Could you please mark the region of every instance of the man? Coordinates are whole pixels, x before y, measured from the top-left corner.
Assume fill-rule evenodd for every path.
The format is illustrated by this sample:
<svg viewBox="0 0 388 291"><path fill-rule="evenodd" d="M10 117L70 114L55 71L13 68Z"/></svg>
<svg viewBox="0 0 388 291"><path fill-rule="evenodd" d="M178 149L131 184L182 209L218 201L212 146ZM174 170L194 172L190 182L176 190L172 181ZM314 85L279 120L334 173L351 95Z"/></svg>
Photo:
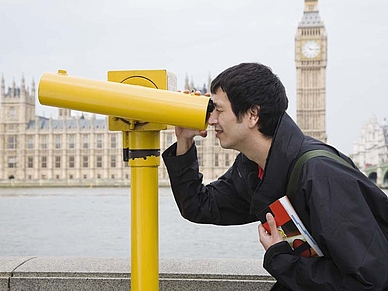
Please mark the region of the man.
<svg viewBox="0 0 388 291"><path fill-rule="evenodd" d="M313 149L325 149L340 156L354 167L348 167L328 157L318 157L311 159L304 164L298 183L298 190L291 198L291 202L303 222L323 252L323 257L304 258L294 254L287 242L283 241L276 229L276 224L270 213L266 217L272 232L268 233L259 225L260 240L266 251L264 258L264 268L278 281L272 290L388 290L388 197L356 168L351 160L330 146L304 135L286 112L288 101L284 87L276 75L265 65L254 63L243 63L227 69L215 78L210 86L215 109L209 117L209 124L214 127L221 146L240 152L231 168L217 180L207 185L202 184L202 175L199 171L195 145L193 138L197 135L206 136L206 132L176 127L177 142L162 154L168 171L174 196L182 216L193 222L223 225L242 224L257 221L258 213L276 200L285 195L289 177L295 163L302 154Z"/></svg>

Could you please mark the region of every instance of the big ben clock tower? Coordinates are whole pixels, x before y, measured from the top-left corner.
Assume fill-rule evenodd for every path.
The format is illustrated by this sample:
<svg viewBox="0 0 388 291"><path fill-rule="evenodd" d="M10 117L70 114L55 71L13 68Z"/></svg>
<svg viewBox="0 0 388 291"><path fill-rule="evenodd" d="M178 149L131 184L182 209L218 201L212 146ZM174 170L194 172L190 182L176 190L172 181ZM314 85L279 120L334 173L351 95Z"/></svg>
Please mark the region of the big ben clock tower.
<svg viewBox="0 0 388 291"><path fill-rule="evenodd" d="M296 90L296 98L297 102L296 111L296 120L303 133L324 142L327 142L326 127L326 107L325 103L326 95L325 85L326 81L327 49L327 38L324 25L320 18L318 8L318 0L305 0L305 5L302 19L298 26L295 43L296 81L297 79Z"/></svg>

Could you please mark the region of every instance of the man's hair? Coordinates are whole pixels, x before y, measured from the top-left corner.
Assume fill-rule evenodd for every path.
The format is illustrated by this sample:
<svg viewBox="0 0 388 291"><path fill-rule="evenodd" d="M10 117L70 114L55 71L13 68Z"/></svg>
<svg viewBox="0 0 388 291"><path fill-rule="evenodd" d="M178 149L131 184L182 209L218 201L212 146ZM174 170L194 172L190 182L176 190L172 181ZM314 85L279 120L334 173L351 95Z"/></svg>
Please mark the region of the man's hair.
<svg viewBox="0 0 388 291"><path fill-rule="evenodd" d="M211 93L214 95L219 88L226 93L231 104L231 108L239 121L250 108L258 108L259 120L258 125L258 129L265 137L273 137L277 124L279 119L286 110L288 106L288 100L285 89L279 78L275 75L269 67L259 63L241 63L241 64L228 68L218 75L211 83Z"/></svg>

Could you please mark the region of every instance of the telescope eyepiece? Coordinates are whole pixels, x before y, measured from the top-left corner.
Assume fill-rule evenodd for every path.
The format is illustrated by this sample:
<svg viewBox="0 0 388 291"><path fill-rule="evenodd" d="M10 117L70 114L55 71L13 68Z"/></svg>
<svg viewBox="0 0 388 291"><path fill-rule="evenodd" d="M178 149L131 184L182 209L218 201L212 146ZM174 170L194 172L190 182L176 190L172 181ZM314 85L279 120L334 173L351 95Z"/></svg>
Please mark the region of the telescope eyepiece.
<svg viewBox="0 0 388 291"><path fill-rule="evenodd" d="M207 113L209 114L213 112L215 108L212 99L209 99L209 101L207 109Z"/></svg>
<svg viewBox="0 0 388 291"><path fill-rule="evenodd" d="M215 107L213 102L212 99L209 99L209 102L207 107L206 122L207 122L212 112L214 111Z"/></svg>

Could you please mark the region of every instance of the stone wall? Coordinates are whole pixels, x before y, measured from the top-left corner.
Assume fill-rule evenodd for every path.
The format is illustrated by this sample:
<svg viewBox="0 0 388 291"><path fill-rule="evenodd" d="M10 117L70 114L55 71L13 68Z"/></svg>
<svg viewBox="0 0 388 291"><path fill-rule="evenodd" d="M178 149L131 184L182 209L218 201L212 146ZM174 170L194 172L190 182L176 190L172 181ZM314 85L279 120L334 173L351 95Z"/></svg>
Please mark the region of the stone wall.
<svg viewBox="0 0 388 291"><path fill-rule="evenodd" d="M39 290L51 291L68 290L79 290L83 291L92 290L113 290L117 291L124 290L130 290L130 259L91 258L50 257L0 257L0 291ZM261 260L200 259L161 259L159 265L159 290L173 291L212 290L216 291L241 290L247 291L254 290L269 290L274 283L274 279L263 269Z"/></svg>

